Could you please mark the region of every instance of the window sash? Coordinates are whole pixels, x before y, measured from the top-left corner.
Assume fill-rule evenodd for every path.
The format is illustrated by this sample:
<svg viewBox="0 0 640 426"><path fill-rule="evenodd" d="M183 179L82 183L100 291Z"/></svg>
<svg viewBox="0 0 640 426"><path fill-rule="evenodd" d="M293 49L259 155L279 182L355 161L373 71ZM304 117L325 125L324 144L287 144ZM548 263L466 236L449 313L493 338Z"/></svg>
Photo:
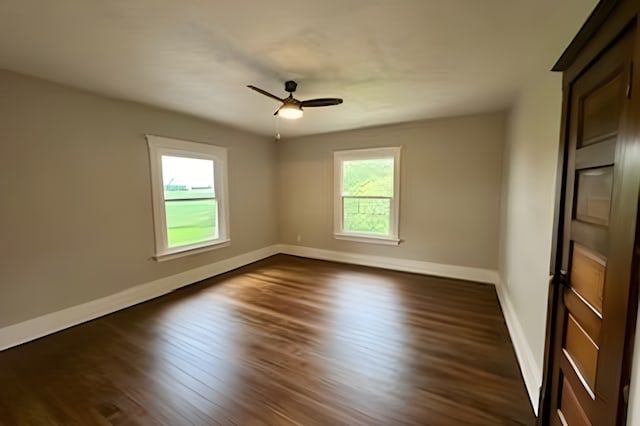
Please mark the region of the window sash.
<svg viewBox="0 0 640 426"><path fill-rule="evenodd" d="M350 233L354 233L370 235L377 236L389 237L393 231L392 228L392 219L393 201L393 197L377 196L346 196L342 195L342 228L343 232ZM387 224L388 228L388 232L383 232L350 230L346 230L345 218L346 220L345 201L346 199L361 200L389 200L388 211L388 219ZM372 213L368 216L375 216L375 213Z"/></svg>
<svg viewBox="0 0 640 426"><path fill-rule="evenodd" d="M153 209L156 250L155 259L159 261L168 260L190 254L225 246L229 244L227 184L227 175L226 168L227 164L226 149L212 145L184 141L150 135L147 135L151 165L152 192L154 209ZM213 197L209 197L165 199L164 183L162 176L162 159L165 155L169 156L196 159L204 159L213 161ZM169 246L168 227L166 212L166 203L187 202L200 200L214 200L216 205L215 222L217 237L191 243Z"/></svg>
<svg viewBox="0 0 640 426"><path fill-rule="evenodd" d="M363 149L344 151L334 151L334 238L365 242L395 245L399 243L398 233L399 225L400 157L400 147L388 147L384 148ZM362 196L345 195L343 178L344 174L344 162L375 159L393 159L393 196L378 196L374 195ZM345 230L344 221L345 217L344 202L345 198L356 199L384 199L389 200L389 234Z"/></svg>
<svg viewBox="0 0 640 426"><path fill-rule="evenodd" d="M342 196L376 196L393 197L394 188L393 185L395 162L395 157L392 155L382 155L374 158L344 159L341 160L342 173L341 192ZM348 163L352 164L354 168L366 167L365 169L376 174L376 178L381 177L391 178L391 187L381 187L373 188L369 187L363 190L362 186L367 187L372 181L369 179L361 179L364 177L370 177L370 175L361 176L355 182L351 182L356 184L355 188L352 187L350 192L345 186L345 177L348 173L349 168ZM384 170L380 170L369 164L368 167L363 163L379 162L381 159L387 164L378 164L385 168L391 165L390 173L384 173Z"/></svg>
<svg viewBox="0 0 640 426"><path fill-rule="evenodd" d="M347 198L362 199L384 199L393 200L394 198L395 197L383 196L364 196L346 195L342 195L341 197L343 200Z"/></svg>
<svg viewBox="0 0 640 426"><path fill-rule="evenodd" d="M194 201L211 200L215 200L218 198L214 197L202 197L200 198L186 198L170 199L166 199L165 198L164 203L177 202Z"/></svg>
<svg viewBox="0 0 640 426"><path fill-rule="evenodd" d="M192 244L200 244L217 240L220 234L218 201L214 198L208 198L199 200L171 200L176 202L165 203L165 209L167 240L167 246L170 248L176 248Z"/></svg>

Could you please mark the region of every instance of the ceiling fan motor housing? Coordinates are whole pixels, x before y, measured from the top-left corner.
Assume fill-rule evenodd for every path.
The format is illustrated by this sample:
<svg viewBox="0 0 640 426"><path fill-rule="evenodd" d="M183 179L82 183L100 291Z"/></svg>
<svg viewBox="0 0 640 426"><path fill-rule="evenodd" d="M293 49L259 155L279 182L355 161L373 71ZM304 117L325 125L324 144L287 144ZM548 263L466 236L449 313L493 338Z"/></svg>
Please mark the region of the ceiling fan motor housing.
<svg viewBox="0 0 640 426"><path fill-rule="evenodd" d="M297 83L294 81L289 81L285 82L285 91L292 93L296 91L297 87Z"/></svg>

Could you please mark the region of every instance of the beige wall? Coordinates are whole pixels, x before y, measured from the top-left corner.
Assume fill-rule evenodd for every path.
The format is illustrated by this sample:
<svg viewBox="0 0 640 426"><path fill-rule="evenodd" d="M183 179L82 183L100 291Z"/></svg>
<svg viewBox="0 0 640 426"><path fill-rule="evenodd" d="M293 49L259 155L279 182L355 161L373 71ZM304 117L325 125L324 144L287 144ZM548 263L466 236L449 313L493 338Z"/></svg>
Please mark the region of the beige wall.
<svg viewBox="0 0 640 426"><path fill-rule="evenodd" d="M501 295L510 306L513 318L508 323L516 349L530 394L536 406L542 374L550 259L553 222L555 184L562 104L561 76L546 69L535 68L522 77L523 85L509 112L508 130L504 156L504 168L501 201L499 273L502 284ZM549 70L596 5L598 0L568 0L551 16L547 17L550 23L548 30L540 33L538 54L546 58Z"/></svg>
<svg viewBox="0 0 640 426"><path fill-rule="evenodd" d="M2 190L0 214L0 327L5 326L121 291L127 288L277 243L275 145L272 140L194 118L137 104L103 98L50 83L0 70L0 179ZM232 246L159 264L150 258L154 253L148 153L144 133L205 142L229 147L229 188Z"/></svg>
<svg viewBox="0 0 640 426"><path fill-rule="evenodd" d="M315 248L369 254L452 265L497 269L499 203L503 146L505 135L505 115L501 113L479 115L433 120L313 136L280 141L278 146L280 182L280 241L286 244L297 244ZM333 239L333 150L402 145L401 169L400 246L385 246L342 241ZM303 239L297 243L298 234Z"/></svg>
<svg viewBox="0 0 640 426"><path fill-rule="evenodd" d="M512 304L534 360L536 372L542 373L551 244L553 226L554 198L561 112L561 74L545 73L530 81L519 97L510 114L508 137L505 147L500 242L500 264L499 271L506 295Z"/></svg>

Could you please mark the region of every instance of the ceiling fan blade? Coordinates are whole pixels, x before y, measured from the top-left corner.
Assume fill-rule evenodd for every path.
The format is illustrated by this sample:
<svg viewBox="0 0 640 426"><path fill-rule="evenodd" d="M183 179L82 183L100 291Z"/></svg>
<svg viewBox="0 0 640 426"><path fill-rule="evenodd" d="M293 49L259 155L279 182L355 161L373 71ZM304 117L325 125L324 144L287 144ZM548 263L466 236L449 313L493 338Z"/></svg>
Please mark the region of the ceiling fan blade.
<svg viewBox="0 0 640 426"><path fill-rule="evenodd" d="M317 99L306 100L301 102L301 107L319 107L337 105L343 103L343 100L339 98L319 98Z"/></svg>
<svg viewBox="0 0 640 426"><path fill-rule="evenodd" d="M248 85L247 87L264 95L273 99L277 100L281 102L285 102L283 98L280 98L264 90L259 88L252 85Z"/></svg>

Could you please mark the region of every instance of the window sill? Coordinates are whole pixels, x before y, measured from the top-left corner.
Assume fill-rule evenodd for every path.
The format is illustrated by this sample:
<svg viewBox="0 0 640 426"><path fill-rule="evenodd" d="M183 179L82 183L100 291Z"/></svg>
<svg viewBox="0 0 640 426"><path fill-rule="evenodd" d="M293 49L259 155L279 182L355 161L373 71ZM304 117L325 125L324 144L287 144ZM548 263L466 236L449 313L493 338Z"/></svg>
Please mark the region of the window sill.
<svg viewBox="0 0 640 426"><path fill-rule="evenodd" d="M382 237L360 234L356 234L334 233L334 237L339 240L344 240L365 243L385 245L391 245L396 246L400 244L400 239L387 237Z"/></svg>
<svg viewBox="0 0 640 426"><path fill-rule="evenodd" d="M188 248L182 247L170 249L160 254L156 254L153 258L158 262L162 262L178 258L209 251L229 246L231 243L229 239L219 240L214 243L204 243L197 245L189 246Z"/></svg>

